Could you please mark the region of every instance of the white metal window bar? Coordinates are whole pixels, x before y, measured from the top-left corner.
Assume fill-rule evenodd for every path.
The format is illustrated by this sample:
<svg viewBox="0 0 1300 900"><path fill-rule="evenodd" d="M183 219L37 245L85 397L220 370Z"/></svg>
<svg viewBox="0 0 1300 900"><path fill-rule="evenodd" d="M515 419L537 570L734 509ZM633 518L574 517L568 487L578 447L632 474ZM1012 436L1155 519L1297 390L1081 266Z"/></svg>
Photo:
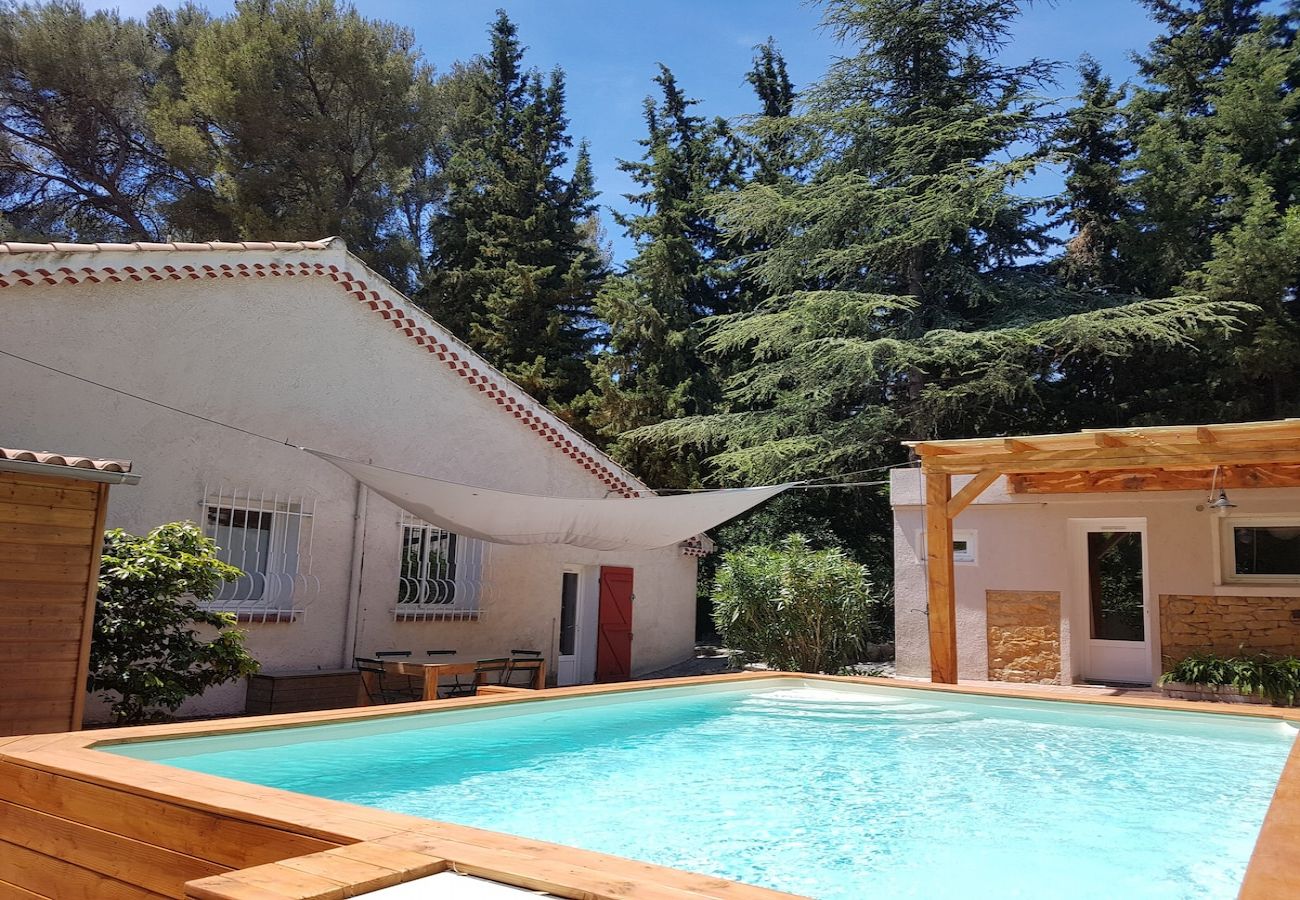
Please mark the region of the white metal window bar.
<svg viewBox="0 0 1300 900"><path fill-rule="evenodd" d="M394 613L396 619L476 619L481 615L482 577L488 546L486 542L454 534L412 516L403 516L399 524L400 544L398 593Z"/></svg>
<svg viewBox="0 0 1300 900"><path fill-rule="evenodd" d="M219 558L244 572L240 578L223 582L206 608L231 613L248 622L295 621L308 601L319 591L319 580L311 574L314 499L303 496L217 486L216 490L205 488L202 519L206 534L217 542Z"/></svg>

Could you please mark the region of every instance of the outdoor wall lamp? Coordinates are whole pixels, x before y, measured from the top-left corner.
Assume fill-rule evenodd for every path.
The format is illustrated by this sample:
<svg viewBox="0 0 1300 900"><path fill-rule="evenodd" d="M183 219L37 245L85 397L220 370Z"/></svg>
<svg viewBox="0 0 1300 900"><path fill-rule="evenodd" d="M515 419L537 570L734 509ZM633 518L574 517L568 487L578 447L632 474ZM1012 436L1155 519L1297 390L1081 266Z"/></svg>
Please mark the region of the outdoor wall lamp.
<svg viewBox="0 0 1300 900"><path fill-rule="evenodd" d="M1213 510L1222 515L1226 513L1229 509L1236 508L1237 505L1231 502L1228 497L1224 488L1220 487L1217 498L1213 495L1219 473L1220 467L1216 466L1214 472L1208 500L1208 508Z"/></svg>

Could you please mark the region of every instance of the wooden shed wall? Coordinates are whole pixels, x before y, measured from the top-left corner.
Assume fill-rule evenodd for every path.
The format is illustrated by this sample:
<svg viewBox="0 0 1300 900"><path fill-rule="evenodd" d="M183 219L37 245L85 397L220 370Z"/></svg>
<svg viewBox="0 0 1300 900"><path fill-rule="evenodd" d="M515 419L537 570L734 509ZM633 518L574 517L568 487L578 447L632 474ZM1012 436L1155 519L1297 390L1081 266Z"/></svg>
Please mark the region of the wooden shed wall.
<svg viewBox="0 0 1300 900"><path fill-rule="evenodd" d="M61 477L0 472L0 736L74 730L81 727L93 613L109 485Z"/></svg>

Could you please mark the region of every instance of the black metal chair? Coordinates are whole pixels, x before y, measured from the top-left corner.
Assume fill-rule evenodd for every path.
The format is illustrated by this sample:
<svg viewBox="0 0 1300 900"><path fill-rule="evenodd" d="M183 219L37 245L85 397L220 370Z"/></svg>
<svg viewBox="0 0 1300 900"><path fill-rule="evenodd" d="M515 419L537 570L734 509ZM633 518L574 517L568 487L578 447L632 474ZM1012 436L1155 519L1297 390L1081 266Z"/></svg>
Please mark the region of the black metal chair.
<svg viewBox="0 0 1300 900"><path fill-rule="evenodd" d="M524 657L516 656L512 658L509 671L503 684L510 687L535 688L538 673L544 662L539 653L537 656L528 656ZM517 654L520 651L511 651Z"/></svg>
<svg viewBox="0 0 1300 900"><path fill-rule="evenodd" d="M395 675L385 668L380 677L381 689L385 696L396 698L384 702L407 702L423 699L423 684L421 679L408 675ZM386 650L374 652L374 658L381 663L385 659L409 659L413 653L408 650Z"/></svg>
<svg viewBox="0 0 1300 900"><path fill-rule="evenodd" d="M447 698L472 695L474 691L474 683L470 682L463 682L460 675L452 675L453 683L445 688L439 686L439 698ZM454 656L457 651L450 649L431 649L426 651L426 655L430 657L447 656Z"/></svg>
<svg viewBox="0 0 1300 900"><path fill-rule="evenodd" d="M510 674L511 662L509 657L478 660L475 664L473 686L476 693L478 687L484 685L503 685L507 683Z"/></svg>
<svg viewBox="0 0 1300 900"><path fill-rule="evenodd" d="M375 658L355 657L354 662L355 667L361 674L361 679L369 701L373 705L404 702L421 699L419 692L412 692L409 677L402 676L407 682L406 686L392 684L393 676L388 673L382 660ZM367 678L367 673L373 677Z"/></svg>
<svg viewBox="0 0 1300 900"><path fill-rule="evenodd" d="M542 655L542 651L538 650L524 649L512 649L511 652L512 657L533 657L540 658Z"/></svg>

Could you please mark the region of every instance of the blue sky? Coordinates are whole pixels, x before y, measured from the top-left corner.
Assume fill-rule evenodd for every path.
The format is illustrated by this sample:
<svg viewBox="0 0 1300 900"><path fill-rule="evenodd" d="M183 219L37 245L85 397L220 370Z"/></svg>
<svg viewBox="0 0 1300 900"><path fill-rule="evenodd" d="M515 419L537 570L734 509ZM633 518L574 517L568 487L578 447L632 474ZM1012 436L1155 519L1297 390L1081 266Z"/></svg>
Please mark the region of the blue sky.
<svg viewBox="0 0 1300 900"><path fill-rule="evenodd" d="M820 8L795 0L435 0L421 3L396 0L355 0L366 16L394 21L412 29L427 58L439 69L486 49L486 30L497 6L507 9L528 49L527 62L545 70L558 65L566 71L572 134L590 140L602 205L626 209L622 195L633 187L616 166L616 158L636 158L643 129L641 106L660 61L671 68L688 94L699 99L702 114L733 117L754 111L754 95L744 80L756 44L772 35L784 53L797 88L817 80L839 49L819 27ZM1060 0L1032 4L1016 25L1013 41L1003 53L1011 61L1037 56L1073 64L1083 52L1093 55L1118 81L1134 76L1129 53L1144 48L1158 31L1137 0ZM606 228L617 259L625 259L633 249L606 214ZM125 15L141 15L157 2L91 3L87 6L117 8ZM1047 172L1026 186L1031 192L1052 192L1059 184L1059 175ZM1075 90L1074 72L1063 68L1058 93L1065 98ZM230 10L231 2L206 3L215 13Z"/></svg>

